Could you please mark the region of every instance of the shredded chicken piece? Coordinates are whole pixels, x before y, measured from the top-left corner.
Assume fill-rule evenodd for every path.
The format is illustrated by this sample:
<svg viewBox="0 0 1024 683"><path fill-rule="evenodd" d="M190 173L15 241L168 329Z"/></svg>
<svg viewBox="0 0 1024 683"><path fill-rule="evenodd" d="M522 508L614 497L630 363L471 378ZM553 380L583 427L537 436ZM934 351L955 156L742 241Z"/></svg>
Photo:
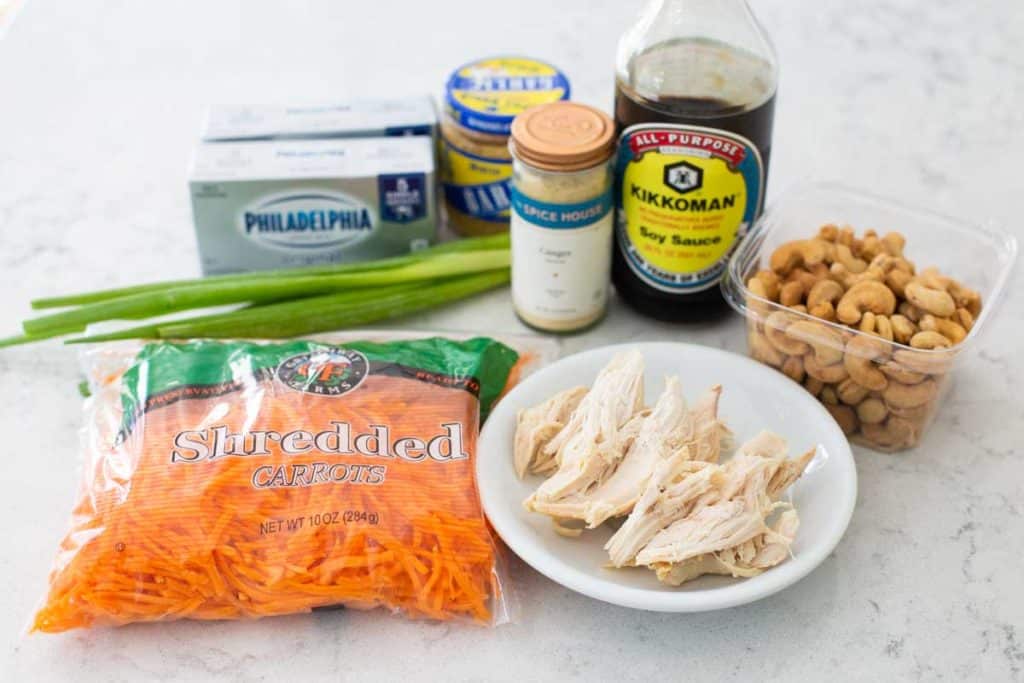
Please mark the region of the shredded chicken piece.
<svg viewBox="0 0 1024 683"><path fill-rule="evenodd" d="M686 432L683 440L690 451L690 459L708 462L718 462L722 450L723 442L727 442L731 434L725 425L718 419L717 412L722 389L720 385L715 385L701 397L687 416L685 428Z"/></svg>
<svg viewBox="0 0 1024 683"><path fill-rule="evenodd" d="M631 438L637 430L637 435L617 462L607 462L590 487L553 502L535 504L534 510L561 517L582 520L592 529L610 518L628 514L645 488L657 464L678 452L688 460L699 454L702 460L717 460L724 428L716 413L722 387L714 385L689 412L677 377L667 377L665 388L646 418L638 422L635 416L622 431Z"/></svg>
<svg viewBox="0 0 1024 683"><path fill-rule="evenodd" d="M643 357L638 351L627 351L616 356L599 374L592 388L582 399L566 425L544 448L545 453L554 454L559 469L524 503L528 509L563 517L558 511L545 509L546 505L583 492L611 472L638 434L643 417L636 414L643 409Z"/></svg>
<svg viewBox="0 0 1024 683"><path fill-rule="evenodd" d="M771 508L766 495L759 501L754 508L748 508L744 500L729 500L699 508L684 518L674 522L659 532L637 553L636 560L638 564L649 565L660 562L676 563L711 552L722 550L742 543L767 530L764 518Z"/></svg>
<svg viewBox="0 0 1024 683"><path fill-rule="evenodd" d="M535 474L548 473L554 470L556 465L553 455L546 452L545 447L565 426L572 414L589 390L581 385L561 392L535 407L522 410L517 414L517 427L514 440L514 464L517 475L522 479L528 471Z"/></svg>
<svg viewBox="0 0 1024 683"><path fill-rule="evenodd" d="M641 425L641 432L612 473L598 486L584 496L581 516L592 529L611 517L625 515L631 510L645 488L657 463L687 445L687 438L692 432L692 427L687 419L687 409L678 378L667 376L664 390L648 416Z"/></svg>
<svg viewBox="0 0 1024 683"><path fill-rule="evenodd" d="M816 453L816 447L790 460L784 438L764 430L740 446L729 460L720 464L721 454L731 445L731 432L717 415L722 388L714 385L688 411L678 378L667 376L664 389L651 410L643 408L643 357L636 351L618 354L599 374L590 390L578 386L518 414L515 441L515 468L521 478L526 472L551 474L524 503L525 508L551 516L557 534L574 537L611 519L628 515L605 545L613 567L649 566L663 582L676 586L704 574L752 577L786 560L800 524L796 509L779 498L804 473Z"/></svg>
<svg viewBox="0 0 1024 683"><path fill-rule="evenodd" d="M816 449L811 449L795 459L780 457L785 451L784 441L772 434L763 432L741 447L735 456L719 468L722 483L712 491L703 495L693 507L693 511L659 531L636 555L636 563L651 565L662 581L676 585L706 573L729 574L735 576L751 576L785 559L799 523L797 514L788 503L777 502L778 498L802 473L813 457ZM786 508L773 526L768 526L767 520L778 508Z"/></svg>
<svg viewBox="0 0 1024 683"><path fill-rule="evenodd" d="M707 463L690 461L688 452L683 452L658 463L643 492L626 520L605 545L613 566L621 567L633 564L637 553L662 529L688 514L701 496L714 489L718 483L718 467Z"/></svg>
<svg viewBox="0 0 1024 683"><path fill-rule="evenodd" d="M615 356L599 373L590 391L573 412L565 426L543 449L548 455L557 456L567 442L584 428L586 423L600 423L605 415L626 412L624 422L641 408L643 397L643 370L644 364L642 355L636 351L626 351ZM640 384L634 387L631 382Z"/></svg>
<svg viewBox="0 0 1024 683"><path fill-rule="evenodd" d="M678 563L656 563L652 566L661 582L676 586L705 574L717 574L748 578L759 574L783 561L790 553L790 545L794 541L799 522L799 518L795 510L790 509L781 513L770 531L759 535L744 543L717 553L709 553Z"/></svg>

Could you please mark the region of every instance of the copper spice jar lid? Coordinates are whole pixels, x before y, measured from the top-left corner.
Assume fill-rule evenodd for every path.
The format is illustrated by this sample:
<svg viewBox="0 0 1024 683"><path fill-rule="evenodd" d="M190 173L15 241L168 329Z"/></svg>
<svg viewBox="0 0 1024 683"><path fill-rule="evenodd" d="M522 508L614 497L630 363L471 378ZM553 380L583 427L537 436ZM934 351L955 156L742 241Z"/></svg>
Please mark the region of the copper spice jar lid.
<svg viewBox="0 0 1024 683"><path fill-rule="evenodd" d="M576 171L590 168L604 162L612 155L614 148L614 123L608 115L590 106L574 102L560 101L534 107L518 115L512 122L510 148L515 156L530 165L544 170L561 171Z"/></svg>

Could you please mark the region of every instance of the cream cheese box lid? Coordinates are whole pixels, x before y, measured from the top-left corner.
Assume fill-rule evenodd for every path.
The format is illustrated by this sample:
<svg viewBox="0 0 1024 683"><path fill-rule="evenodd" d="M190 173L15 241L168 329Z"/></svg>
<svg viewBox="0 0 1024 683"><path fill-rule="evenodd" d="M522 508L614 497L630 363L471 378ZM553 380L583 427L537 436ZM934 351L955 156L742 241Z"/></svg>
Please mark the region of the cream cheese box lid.
<svg viewBox="0 0 1024 683"><path fill-rule="evenodd" d="M194 154L190 175L192 181L238 181L303 178L328 178L373 177L387 174L406 173L434 173L433 143L431 137L411 136L382 138L309 140L272 140L266 141L201 143Z"/></svg>
<svg viewBox="0 0 1024 683"><path fill-rule="evenodd" d="M432 135L437 122L437 115L431 99L426 95L415 97L359 100L355 101L294 106L272 105L216 105L208 110L201 137L205 141L369 137L377 136Z"/></svg>

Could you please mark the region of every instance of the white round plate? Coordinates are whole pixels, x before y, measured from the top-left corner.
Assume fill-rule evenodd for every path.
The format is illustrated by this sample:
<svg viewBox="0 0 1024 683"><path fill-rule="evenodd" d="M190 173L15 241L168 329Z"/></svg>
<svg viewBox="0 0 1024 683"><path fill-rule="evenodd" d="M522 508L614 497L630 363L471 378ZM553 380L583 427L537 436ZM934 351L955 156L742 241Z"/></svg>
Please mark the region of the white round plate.
<svg viewBox="0 0 1024 683"><path fill-rule="evenodd" d="M500 537L519 557L550 579L587 596L626 607L667 612L693 612L727 608L761 599L795 583L821 563L839 542L850 520L856 499L857 477L851 450L840 428L820 403L797 384L780 373L749 358L707 347L679 343L643 343L599 348L565 358L528 377L499 402L485 424L478 445L477 478L484 511ZM675 588L660 583L652 571L644 568L613 569L605 567L608 558L603 546L613 531L605 525L573 539L556 534L548 517L525 510L522 503L543 480L531 475L519 480L513 468L512 445L517 411L540 403L558 391L583 384L589 385L615 353L634 347L643 353L646 365L645 382L648 404L660 393L665 375L678 375L689 404L714 383L723 385L719 414L733 432L736 446L766 428L787 438L792 457L817 444L817 455L790 491L801 521L790 559L748 580L708 575Z"/></svg>

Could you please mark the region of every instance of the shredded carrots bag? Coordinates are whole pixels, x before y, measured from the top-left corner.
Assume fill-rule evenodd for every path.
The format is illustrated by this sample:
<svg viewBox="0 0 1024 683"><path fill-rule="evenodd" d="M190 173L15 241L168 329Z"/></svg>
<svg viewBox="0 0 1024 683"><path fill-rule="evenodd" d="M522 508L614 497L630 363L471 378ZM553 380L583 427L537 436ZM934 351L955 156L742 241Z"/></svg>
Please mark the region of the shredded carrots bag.
<svg viewBox="0 0 1024 683"><path fill-rule="evenodd" d="M34 619L34 631L57 632L75 628L174 619L228 619L285 614L336 605L364 608L382 606L415 618L466 619L489 625L502 619L504 608L496 550L481 509L473 474L478 424L509 381L519 354L487 337L458 342L435 338L382 343L356 342L339 345L307 341L260 343L205 341L151 344L142 348L129 368L95 384L90 426L85 432L86 470L82 493L50 579L49 597Z"/></svg>

